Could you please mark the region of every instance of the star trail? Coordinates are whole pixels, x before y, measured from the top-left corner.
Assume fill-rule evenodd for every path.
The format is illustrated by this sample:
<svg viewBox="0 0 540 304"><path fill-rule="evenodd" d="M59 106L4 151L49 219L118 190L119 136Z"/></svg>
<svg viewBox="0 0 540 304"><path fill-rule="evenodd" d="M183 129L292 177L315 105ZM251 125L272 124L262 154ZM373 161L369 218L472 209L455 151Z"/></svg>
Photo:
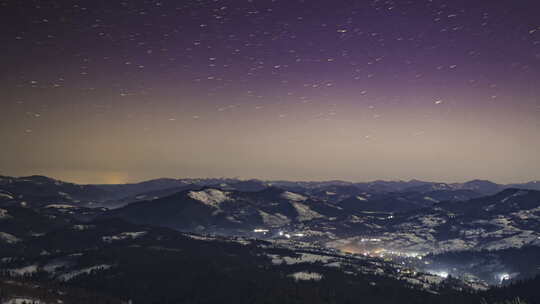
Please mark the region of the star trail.
<svg viewBox="0 0 540 304"><path fill-rule="evenodd" d="M540 22L537 1L458 1L440 0L396 1L241 0L207 1L5 1L0 1L3 18L0 84L0 173L8 175L43 174L82 183L119 183L159 177L229 177L306 180L340 179L358 181L413 178L446 181L460 181L483 178L506 183L540 179Z"/></svg>

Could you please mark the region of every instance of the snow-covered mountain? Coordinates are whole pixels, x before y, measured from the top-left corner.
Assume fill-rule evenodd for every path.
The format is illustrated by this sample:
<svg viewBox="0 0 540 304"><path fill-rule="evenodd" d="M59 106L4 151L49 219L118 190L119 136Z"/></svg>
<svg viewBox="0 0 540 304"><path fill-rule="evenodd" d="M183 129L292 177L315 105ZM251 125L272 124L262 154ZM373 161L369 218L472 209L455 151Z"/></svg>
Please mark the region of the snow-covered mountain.
<svg viewBox="0 0 540 304"><path fill-rule="evenodd" d="M256 192L242 192L233 190L229 191L208 187L195 190L186 190L170 196L153 200L134 203L122 208L113 210L105 214L106 217L118 217L139 223L160 225L182 230L214 232L220 231L249 232L258 227L276 228L288 226L294 223L299 224L329 217L336 217L345 215L343 208L331 203L310 198L301 194L272 187Z"/></svg>
<svg viewBox="0 0 540 304"><path fill-rule="evenodd" d="M388 196L403 194L407 196L422 195L438 201L449 200L464 200L485 195L491 195L508 188L514 188L534 190L540 190L540 182L536 181L520 184L503 185L481 180L475 180L463 183L445 183L414 180L406 181L377 181L362 183L339 181L312 182L246 180L223 178L197 179L180 179L164 178L151 180L138 183L111 185L79 185L42 176L14 177L0 176L0 206L10 203L22 203L40 206L61 203L89 207L102 207L117 208L133 202L148 200L164 197L185 190L190 190L208 187L229 191L256 192L272 187L306 195L325 201L338 202L364 194Z"/></svg>
<svg viewBox="0 0 540 304"><path fill-rule="evenodd" d="M337 203L322 200L305 195L272 187L258 192L225 191L212 188L203 188L199 190L187 190L165 198L131 204L125 207L106 213L106 217L119 217L132 222L164 226L187 231L201 231L226 234L247 234L257 229L269 230L276 229L298 231L305 237L321 243L337 240L342 244L347 240L349 245L362 247L361 240L367 238L377 238L378 246L388 250L426 253L466 250L493 250L532 245L540 245L540 192L532 190L508 189L494 195L467 200L439 201L435 198L404 193L389 195L359 195Z"/></svg>
<svg viewBox="0 0 540 304"><path fill-rule="evenodd" d="M518 248L531 245L540 246L540 192L532 190L508 189L494 195L461 202L442 202L430 207L408 212L395 214L383 225L373 232L379 240L379 246L389 249L416 252L438 252L472 250L495 250L511 248ZM354 244L362 237L353 237L350 241Z"/></svg>
<svg viewBox="0 0 540 304"><path fill-rule="evenodd" d="M507 189L485 196L480 192L496 190L492 184L481 181L458 185L415 181L407 182L377 182L367 186L341 182L312 183L223 180L161 180L138 187L129 184L121 194L110 194L106 186L80 186L42 177L3 178L0 186L0 274L8 275L11 283L30 277L44 283L61 282L68 288L86 287L114 297L129 294L145 303L148 286L172 296L177 290L167 288L167 280L181 281L193 290L195 282L204 285L218 277L223 282L238 278L239 287L249 283L243 279L252 276L263 282L282 282L278 290L290 288L291 284L323 284L342 285L344 294L363 286L373 292L383 285L401 295L419 292L424 297L441 293L487 288L486 283L501 284L509 280L529 278L540 272L537 255L540 250L540 191L521 189ZM470 295L454 294L464 304ZM103 204L121 208L91 207ZM434 296L432 303L440 303L441 297ZM134 202L128 203L133 195L140 196ZM267 287L255 286L259 293ZM199 280L201 271L205 273L203 281ZM175 274L182 273L186 281ZM130 293L136 285L138 292Z"/></svg>

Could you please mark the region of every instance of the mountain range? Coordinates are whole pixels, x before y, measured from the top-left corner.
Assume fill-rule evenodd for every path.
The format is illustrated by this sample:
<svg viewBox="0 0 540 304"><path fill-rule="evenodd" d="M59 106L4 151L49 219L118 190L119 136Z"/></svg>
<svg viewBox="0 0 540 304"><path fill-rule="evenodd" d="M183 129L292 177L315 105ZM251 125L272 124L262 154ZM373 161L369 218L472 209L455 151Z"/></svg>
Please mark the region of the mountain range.
<svg viewBox="0 0 540 304"><path fill-rule="evenodd" d="M540 183L501 185L481 180L450 184L413 180L409 181L356 183L338 181L320 182L302 182L218 179L161 179L127 185L79 185L40 176L14 178L2 176L0 182L0 272L7 289L15 288L9 282L16 281L25 286L25 279L43 287L61 283L68 289L64 296L51 294L46 297L62 300L80 295L79 289L116 304L131 300L137 303L183 302L189 297L216 304L225 297L231 301L253 303L263 299L261 295L279 293L282 303L295 303L292 299L325 303L319 296L331 297L330 290L342 290L337 303L366 300L352 291L361 290L380 303L477 303L481 297L494 300L508 299L508 295L487 288L536 277L540 271ZM164 302L148 297L148 290L160 290ZM210 285L219 287L215 297L203 293ZM169 286L166 282L175 282L185 287ZM238 287L251 286L253 293ZM411 295L411 300L403 301L403 295ZM383 290L396 294L389 298ZM275 289L267 287L277 282ZM414 297L425 299L415 302Z"/></svg>

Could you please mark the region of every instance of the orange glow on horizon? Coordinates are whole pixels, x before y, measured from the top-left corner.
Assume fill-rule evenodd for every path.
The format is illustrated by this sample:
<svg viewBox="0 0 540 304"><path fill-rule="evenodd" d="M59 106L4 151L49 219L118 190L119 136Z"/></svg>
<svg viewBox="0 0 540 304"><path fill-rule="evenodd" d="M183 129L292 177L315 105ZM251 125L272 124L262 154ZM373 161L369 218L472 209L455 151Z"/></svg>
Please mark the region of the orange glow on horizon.
<svg viewBox="0 0 540 304"><path fill-rule="evenodd" d="M54 178L66 182L74 183L83 185L86 184L123 184L133 182L129 180L129 175L127 172L113 171L98 171L94 172L88 171L58 171L50 176Z"/></svg>

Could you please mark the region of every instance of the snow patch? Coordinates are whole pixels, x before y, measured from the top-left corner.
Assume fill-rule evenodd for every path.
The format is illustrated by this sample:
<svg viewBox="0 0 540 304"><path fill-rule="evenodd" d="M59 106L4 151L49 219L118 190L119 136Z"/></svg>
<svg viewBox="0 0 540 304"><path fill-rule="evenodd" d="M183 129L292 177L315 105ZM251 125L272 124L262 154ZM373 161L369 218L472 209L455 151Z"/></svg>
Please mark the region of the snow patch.
<svg viewBox="0 0 540 304"><path fill-rule="evenodd" d="M86 230L95 228L95 226L93 225L89 225L77 224L72 226L73 230L83 231Z"/></svg>
<svg viewBox="0 0 540 304"><path fill-rule="evenodd" d="M207 189L200 191L192 191L188 192L188 196L193 199L201 202L205 204L213 207L218 208L221 203L231 199L227 195L228 193L215 189Z"/></svg>
<svg viewBox="0 0 540 304"><path fill-rule="evenodd" d="M195 240L206 241L211 241L216 240L216 238L208 236L204 236L191 234L186 234L186 236L190 238Z"/></svg>
<svg viewBox="0 0 540 304"><path fill-rule="evenodd" d="M55 260L48 263L43 266L42 267L43 271L50 273L54 273L57 269L68 266L70 264L68 261L62 260L58 259L60 260Z"/></svg>
<svg viewBox="0 0 540 304"><path fill-rule="evenodd" d="M2 302L2 304L44 304L46 303L38 299L25 297L13 297L6 301Z"/></svg>
<svg viewBox="0 0 540 304"><path fill-rule="evenodd" d="M431 228L436 227L442 224L446 223L446 220L442 218L432 215L428 215L419 218L420 222L426 227L430 227Z"/></svg>
<svg viewBox="0 0 540 304"><path fill-rule="evenodd" d="M278 227L286 225L290 223L290 219L286 217L286 216L279 213L274 214L270 214L265 212L259 209L259 213L262 218L264 224L273 227Z"/></svg>
<svg viewBox="0 0 540 304"><path fill-rule="evenodd" d="M299 257L281 256L273 254L267 254L272 259L272 263L276 265L284 264L287 265L292 265L302 263L316 263L318 262L326 264L330 263L330 262L336 258L328 256L306 253L302 253Z"/></svg>
<svg viewBox="0 0 540 304"><path fill-rule="evenodd" d="M294 278L296 281L303 280L312 280L317 281L321 280L323 276L322 275L318 273L302 272L297 272L295 273L289 275L289 276Z"/></svg>
<svg viewBox="0 0 540 304"><path fill-rule="evenodd" d="M307 200L307 197L304 196L299 194L287 191L286 191L281 194L282 199L283 198L292 201L298 202Z"/></svg>
<svg viewBox="0 0 540 304"><path fill-rule="evenodd" d="M333 263L329 263L323 266L327 267L331 267L340 268L342 266L340 262L331 262Z"/></svg>
<svg viewBox="0 0 540 304"><path fill-rule="evenodd" d="M431 197L427 196L426 197L425 195L424 200L432 201L431 202L437 203L440 201L438 200L437 200Z"/></svg>
<svg viewBox="0 0 540 304"><path fill-rule="evenodd" d="M72 205L66 204L52 204L45 206L45 208L49 208L64 209L68 209L77 208L77 207Z"/></svg>
<svg viewBox="0 0 540 304"><path fill-rule="evenodd" d="M147 234L147 232L145 231L141 231L139 232L123 232L117 235L111 236L103 236L102 239L105 242L109 243L115 241L130 239L135 239L143 236Z"/></svg>
<svg viewBox="0 0 540 304"><path fill-rule="evenodd" d="M297 220L302 221L308 221L316 218L320 218L324 217L320 214L312 210L306 205L301 203L296 202L292 203L298 214Z"/></svg>
<svg viewBox="0 0 540 304"><path fill-rule="evenodd" d="M474 248L477 244L476 242L467 241L460 239L451 239L449 240L443 241L438 243L438 250L435 250L435 252L458 251L462 251L467 250Z"/></svg>
<svg viewBox="0 0 540 304"><path fill-rule="evenodd" d="M26 266L9 270L7 271L13 275L24 276L22 275L31 274L37 272L38 268L38 265L30 265Z"/></svg>
<svg viewBox="0 0 540 304"><path fill-rule="evenodd" d="M66 273L63 274L58 277L59 280L64 281L68 281L80 275L85 274L89 274L94 271L99 271L106 270L112 267L112 265L103 264L101 265L97 265L73 271Z"/></svg>
<svg viewBox="0 0 540 304"><path fill-rule="evenodd" d="M13 244L21 241L20 239L13 235L8 233L2 232L0 232L0 241L10 244Z"/></svg>
<svg viewBox="0 0 540 304"><path fill-rule="evenodd" d="M14 197L6 193L0 193L0 198L14 199Z"/></svg>
<svg viewBox="0 0 540 304"><path fill-rule="evenodd" d="M0 219L5 219L11 216L8 215L8 211L4 209L1 209L0 207Z"/></svg>
<svg viewBox="0 0 540 304"><path fill-rule="evenodd" d="M526 190L520 190L515 193L501 200L502 203L505 203L512 198L515 197L523 196L528 194L530 192Z"/></svg>

